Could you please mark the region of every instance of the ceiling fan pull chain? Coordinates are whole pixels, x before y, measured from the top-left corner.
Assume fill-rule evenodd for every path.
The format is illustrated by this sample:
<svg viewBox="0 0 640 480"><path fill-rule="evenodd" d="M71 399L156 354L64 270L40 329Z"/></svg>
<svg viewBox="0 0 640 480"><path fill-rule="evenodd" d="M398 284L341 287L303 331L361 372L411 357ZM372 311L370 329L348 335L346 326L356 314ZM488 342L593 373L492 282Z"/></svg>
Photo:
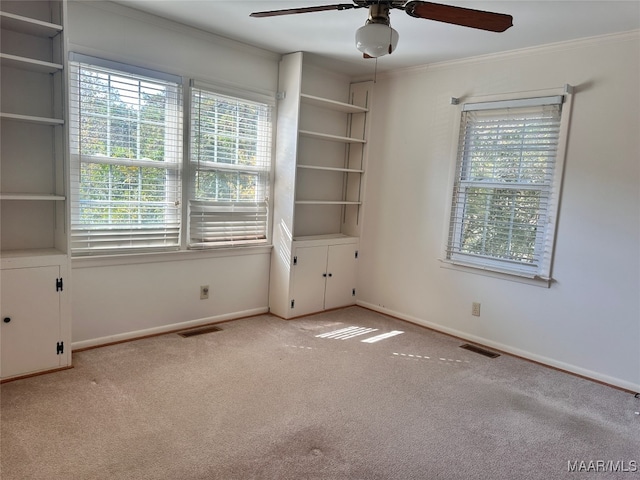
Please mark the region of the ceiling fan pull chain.
<svg viewBox="0 0 640 480"><path fill-rule="evenodd" d="M374 72L374 78L373 83L375 84L377 81L377 73L378 57L375 57Z"/></svg>

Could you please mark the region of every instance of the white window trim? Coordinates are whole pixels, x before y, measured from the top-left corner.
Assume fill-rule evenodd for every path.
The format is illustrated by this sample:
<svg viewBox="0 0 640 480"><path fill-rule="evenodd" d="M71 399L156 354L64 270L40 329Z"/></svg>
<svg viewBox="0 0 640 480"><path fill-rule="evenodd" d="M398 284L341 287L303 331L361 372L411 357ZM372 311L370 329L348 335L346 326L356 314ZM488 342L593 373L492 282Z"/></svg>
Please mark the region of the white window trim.
<svg viewBox="0 0 640 480"><path fill-rule="evenodd" d="M75 52L70 52L68 60L71 62L85 63L104 68L122 71L133 75L137 75L154 78L168 82L180 84L183 84L183 77L181 76L137 66L130 64L118 62Z"/></svg>
<svg viewBox="0 0 640 480"><path fill-rule="evenodd" d="M271 209L273 194L273 167L275 156L275 135L276 131L275 118L277 105L276 92L265 89L259 89L229 84L216 80L212 82L190 79L188 74L182 76L135 65L134 63L125 63L77 52L69 52L69 61L73 61L121 71L178 83L182 88L182 142L183 154L176 171L181 180L181 216L179 245L171 249L147 249L98 253L92 255L78 254L72 257L74 264L81 268L94 266L115 265L134 263L154 263L160 261L174 261L188 259L258 254L263 254L271 251L272 231ZM210 245L203 249L189 249L188 244L188 209L191 184L190 145L190 130L191 92L189 86L206 89L221 94L270 105L272 108L271 167L268 173L268 182L269 190L267 196L268 207L266 241L257 245L249 243L239 244ZM116 163L118 159L110 159Z"/></svg>
<svg viewBox="0 0 640 480"><path fill-rule="evenodd" d="M452 104L459 105L455 117L454 127L452 133L449 178L445 213L443 227L442 246L439 260L441 268L538 286L550 287L553 282L553 266L554 262L557 225L568 141L573 99L573 88L567 85L557 88L531 91L468 97L457 100ZM528 99L533 99L550 96L563 96L563 102L556 159L556 167L551 188L553 204L548 213L547 238L551 240L551 245L544 245L551 250L549 261L549 272L548 276L529 275L517 272L502 270L489 262L484 265L473 264L459 260L454 260L447 258L447 253L450 231L453 187L456 181L458 148L461 118L465 104L475 104L483 108L483 104L499 102L520 102L524 105Z"/></svg>
<svg viewBox="0 0 640 480"><path fill-rule="evenodd" d="M277 103L275 93L263 90L249 89L242 89L235 86L218 82L213 83L195 79L191 79L184 91L184 109L189 114L185 116L184 129L184 156L183 171L187 181L183 183L183 227L181 249L186 250L193 250L258 246L271 245L272 235L273 175L275 159L275 144ZM213 94L266 105L271 108L270 143L270 165L266 174L267 190L265 194L266 219L265 240L235 242L231 241L218 244L191 244L190 237L190 204L200 202L192 197L195 189L194 176L197 169L191 161L192 95L192 89L204 90ZM233 172L244 171L250 173L258 173L264 170L260 168L249 166L231 166L227 169ZM215 164L215 170L225 170L225 165Z"/></svg>
<svg viewBox="0 0 640 480"><path fill-rule="evenodd" d="M70 138L71 156L72 193L81 186L79 179L81 163L105 164L119 166L150 167L166 171L170 177L167 181L178 187L172 191L180 191L181 186L182 142L182 134L175 136L176 146L173 157L161 164L135 159L122 159L97 155L83 155L82 160L78 154L79 145L78 138L71 132ZM169 124L173 126L172 130L178 133L183 122L183 110L181 105L183 94L183 78L179 76L82 54L71 52L69 56L69 60L80 65L86 65L92 69L105 69L136 77L144 77L164 84L173 93L170 97L176 99L176 118L168 117ZM157 227L165 232L171 231L170 225L177 225L177 243L173 245L157 245L103 248L93 251L82 249L71 249L74 257L108 254L116 255L142 252L173 251L179 249L180 243L180 233L182 224L179 213L169 209L164 212L170 218ZM74 235L81 236L83 231L88 231L93 229L83 229L77 220L74 204L79 208L80 199L72 199L72 226L71 230L72 240ZM80 105L73 105L70 114L74 125L81 121L77 109ZM74 81L70 88L70 93L79 99L80 91L74 91L77 87ZM165 205L171 200L165 198Z"/></svg>

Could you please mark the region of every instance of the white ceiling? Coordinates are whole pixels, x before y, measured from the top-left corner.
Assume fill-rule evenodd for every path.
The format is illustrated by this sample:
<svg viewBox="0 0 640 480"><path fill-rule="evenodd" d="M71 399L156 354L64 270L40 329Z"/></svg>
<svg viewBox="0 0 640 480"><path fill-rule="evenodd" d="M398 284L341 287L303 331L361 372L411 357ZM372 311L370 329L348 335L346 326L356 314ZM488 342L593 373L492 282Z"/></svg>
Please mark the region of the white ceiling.
<svg viewBox="0 0 640 480"><path fill-rule="evenodd" d="M378 59L378 71L414 66L481 55L594 36L640 29L640 0L610 1L561 1L547 0L459 1L455 0L440 3L513 15L514 26L503 33L494 33L410 17L403 10L391 10L391 24L399 33L400 38L396 52ZM251 18L250 12L351 2L345 0L119 0L118 3L196 27L200 29L279 53L298 51L310 52L334 61L343 62L341 69L353 76L371 74L375 60L364 60L355 47L354 38L356 29L363 25L367 17L367 9L319 12L264 18Z"/></svg>

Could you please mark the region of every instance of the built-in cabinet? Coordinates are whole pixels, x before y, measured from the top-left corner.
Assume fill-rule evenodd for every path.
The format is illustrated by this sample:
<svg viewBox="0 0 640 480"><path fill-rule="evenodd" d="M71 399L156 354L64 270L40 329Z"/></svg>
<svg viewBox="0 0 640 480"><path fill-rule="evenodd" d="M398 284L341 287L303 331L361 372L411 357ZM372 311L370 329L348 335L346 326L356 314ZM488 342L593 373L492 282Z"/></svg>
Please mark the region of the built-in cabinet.
<svg viewBox="0 0 640 480"><path fill-rule="evenodd" d="M356 288L357 248L364 205L364 177L366 173L368 118L372 98L373 82L352 83L344 75L321 68L308 61L302 52L283 56L280 66L274 193L274 224L273 235L274 251L272 259L270 291L270 310L284 319L356 303Z"/></svg>
<svg viewBox="0 0 640 480"><path fill-rule="evenodd" d="M331 240L321 239L316 240L312 239L295 241L293 248L293 259L291 297L291 311L297 316L349 305L355 303L356 289L356 272L358 252L358 246L357 239L352 237L337 237Z"/></svg>
<svg viewBox="0 0 640 480"><path fill-rule="evenodd" d="M0 2L0 59L1 63L0 114L1 155L0 170L0 255L2 304L0 313L1 357L1 379L44 371L70 365L70 311L68 299L69 271L68 223L69 219L68 192L67 84L65 31L66 17L66 4L64 0L38 1L4 1Z"/></svg>
<svg viewBox="0 0 640 480"><path fill-rule="evenodd" d="M1 353L0 374L3 379L64 367L70 364L70 348L68 322L63 321L63 306L66 300L64 280L67 272L55 256L34 259L29 263L22 258L17 268L6 268L10 262L5 262L0 273L0 299L2 306L0 348Z"/></svg>

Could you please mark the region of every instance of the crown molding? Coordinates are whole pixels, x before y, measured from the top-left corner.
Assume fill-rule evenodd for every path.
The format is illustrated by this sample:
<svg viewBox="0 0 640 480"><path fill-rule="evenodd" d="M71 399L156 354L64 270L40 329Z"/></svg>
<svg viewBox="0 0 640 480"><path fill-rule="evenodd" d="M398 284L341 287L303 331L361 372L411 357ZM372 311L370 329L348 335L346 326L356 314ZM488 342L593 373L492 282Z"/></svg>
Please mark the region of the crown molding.
<svg viewBox="0 0 640 480"><path fill-rule="evenodd" d="M421 73L432 70L458 67L506 60L544 54L560 52L564 51L632 41L640 42L640 29L630 31L596 36L561 42L554 43L490 54L428 64L404 68L378 73L378 78L389 78L411 74Z"/></svg>

